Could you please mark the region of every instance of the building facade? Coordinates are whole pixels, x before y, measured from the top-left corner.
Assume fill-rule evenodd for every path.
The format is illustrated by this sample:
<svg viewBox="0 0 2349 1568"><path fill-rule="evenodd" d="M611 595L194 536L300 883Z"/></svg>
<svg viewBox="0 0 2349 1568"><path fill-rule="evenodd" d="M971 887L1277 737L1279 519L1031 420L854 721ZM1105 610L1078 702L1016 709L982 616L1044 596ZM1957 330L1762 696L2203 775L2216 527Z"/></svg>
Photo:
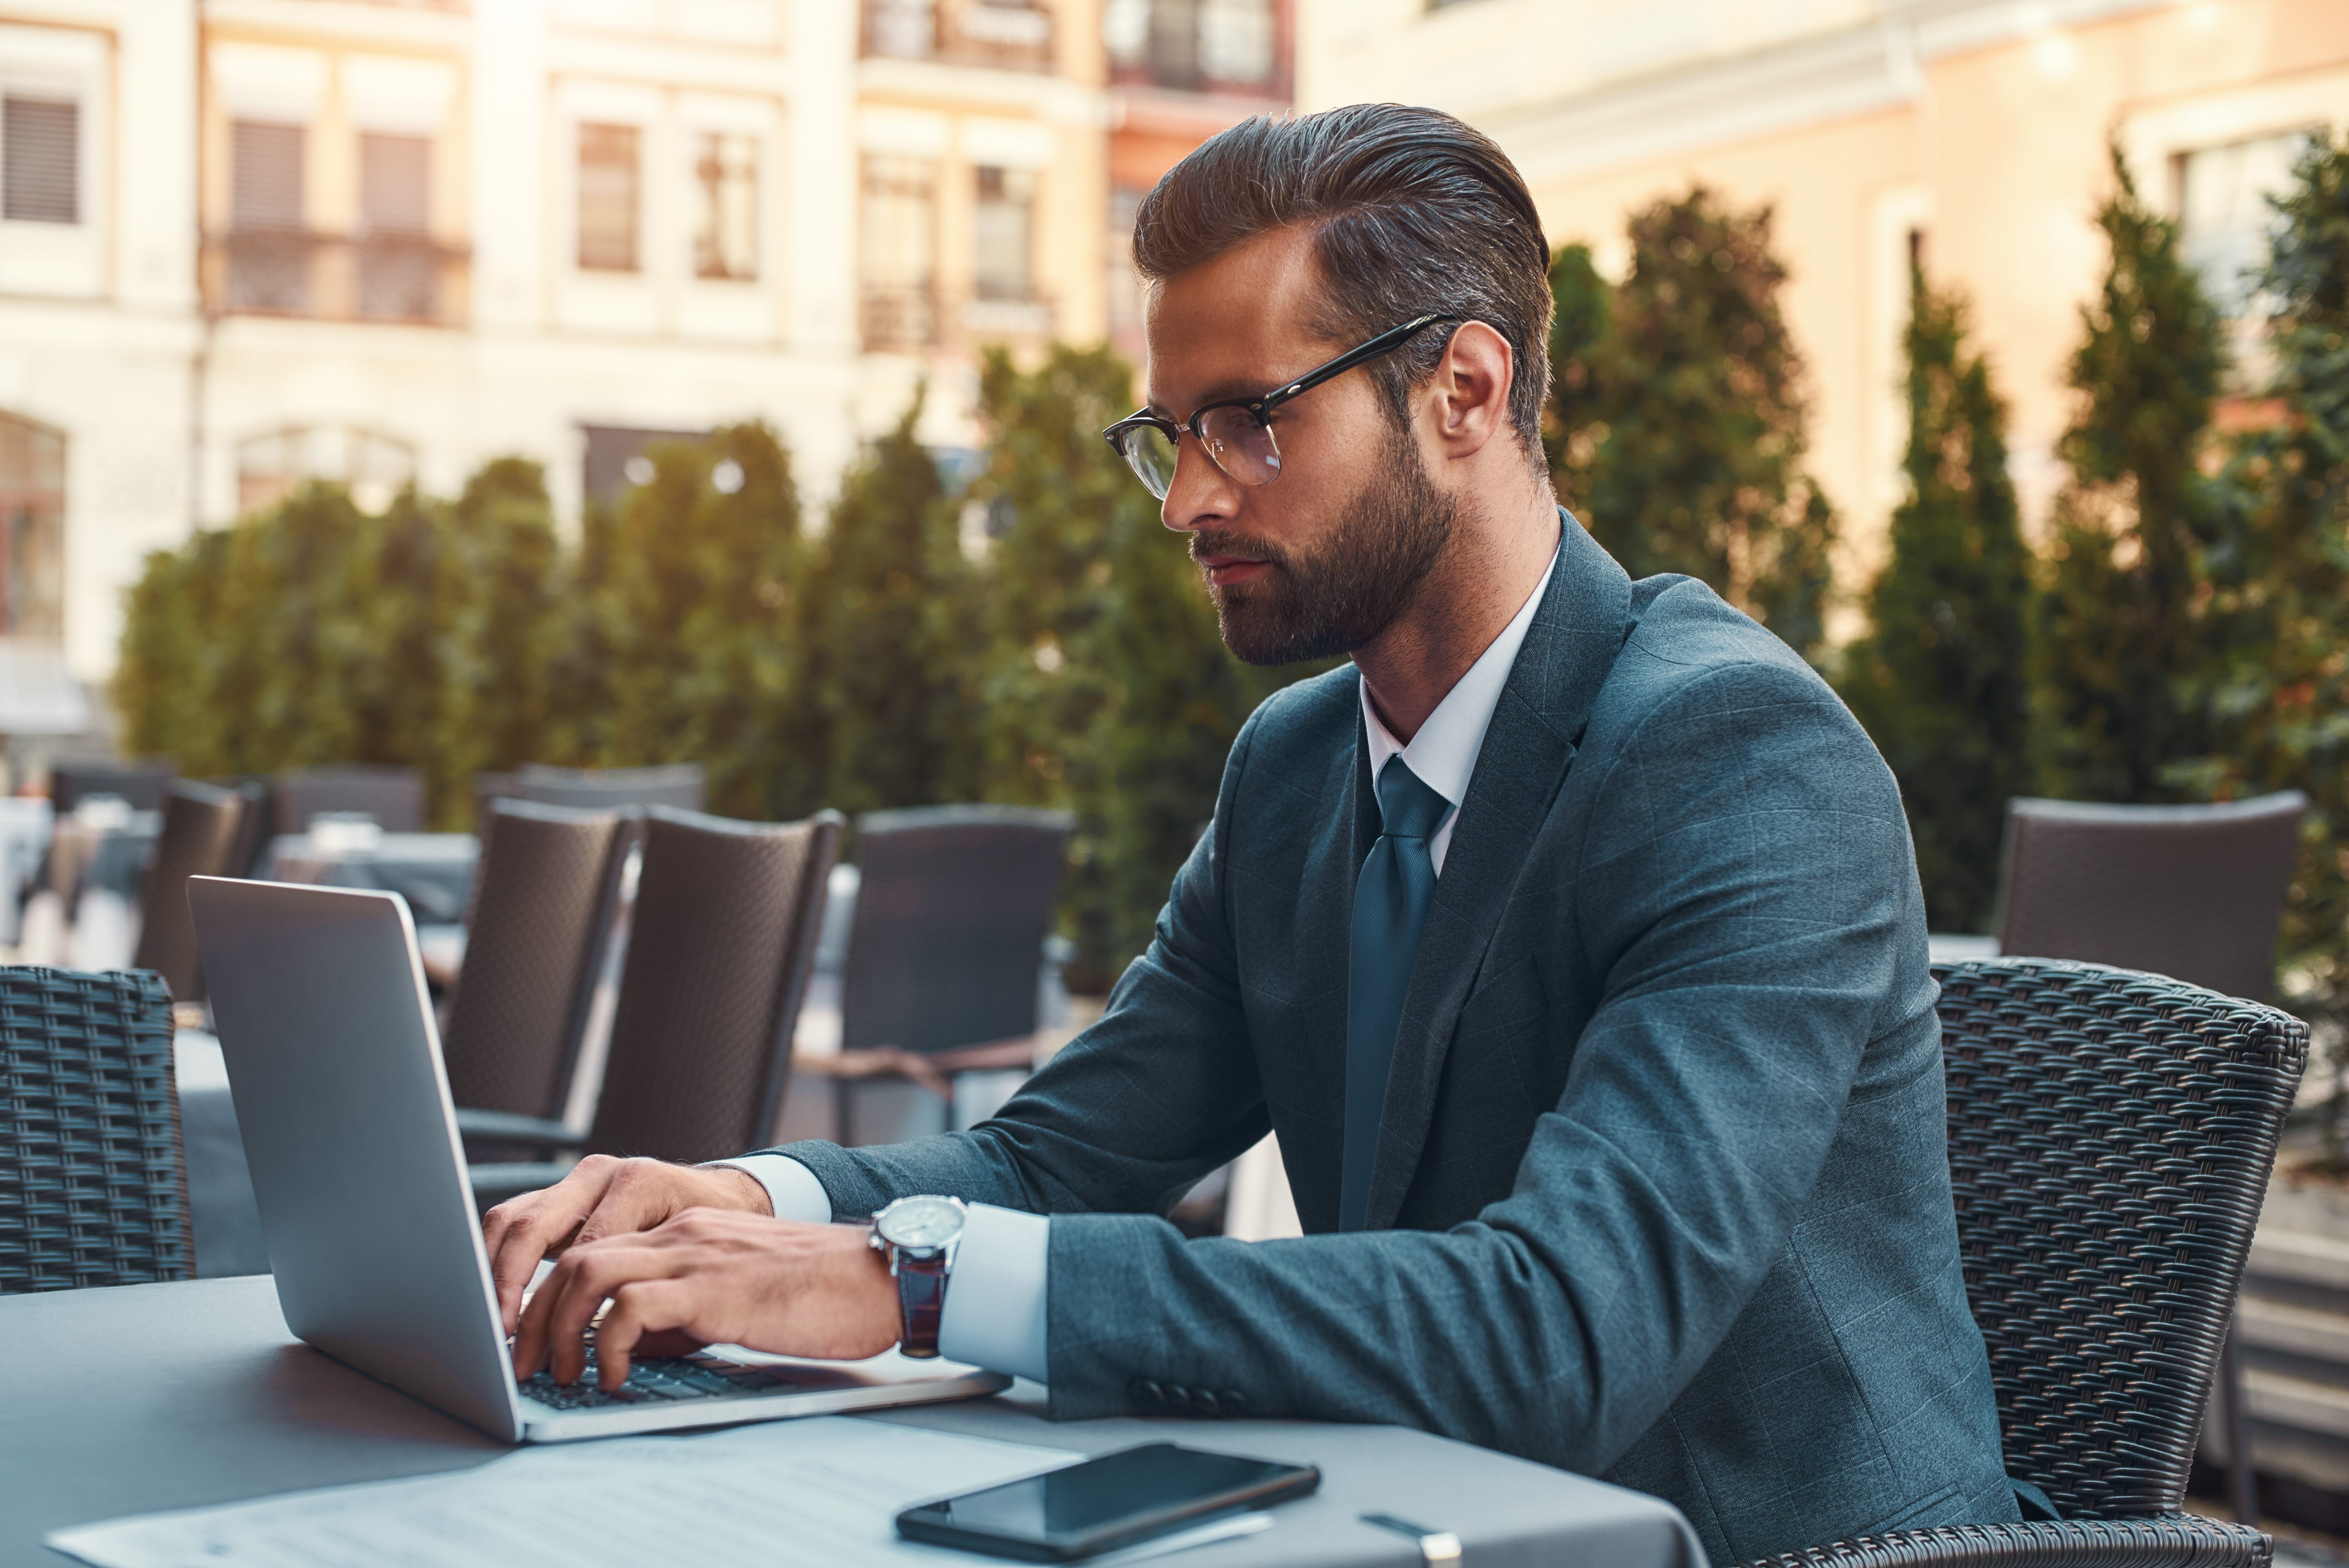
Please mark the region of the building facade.
<svg viewBox="0 0 2349 1568"><path fill-rule="evenodd" d="M2118 141L2140 190L2180 217L2207 281L2240 316L2248 298L2241 270L2261 253L2265 193L2281 186L2301 134L2349 121L2349 6L2319 0L1838 0L1743 8L1682 0L1308 0L1299 25L1298 91L1302 106L1391 99L1443 107L1495 135L1524 170L1554 243L1589 242L1603 272L1625 266L1627 214L1702 181L1742 207L1772 206L1778 248L1793 274L1782 303L1810 370L1812 465L1843 518L1838 635L1858 629L1849 600L1883 562L1886 520L1902 495L1901 331L1908 313L1909 257L1971 299L1975 329L2012 411L2015 471L2032 523L2043 521L2059 478L2053 449L2073 410L2063 376L2106 260L2092 212L2109 188L2106 145Z"/></svg>
<svg viewBox="0 0 2349 1568"><path fill-rule="evenodd" d="M148 551L247 513L312 477L342 480L369 507L410 483L447 495L487 459L515 453L543 461L562 519L618 493L647 443L758 418L784 434L816 514L862 438L894 422L926 386L925 439L969 446L977 353L993 342L1030 354L1053 337L1098 338L1105 328L1106 67L1092 0L0 0L0 671L64 666L88 681L111 669L125 588Z"/></svg>

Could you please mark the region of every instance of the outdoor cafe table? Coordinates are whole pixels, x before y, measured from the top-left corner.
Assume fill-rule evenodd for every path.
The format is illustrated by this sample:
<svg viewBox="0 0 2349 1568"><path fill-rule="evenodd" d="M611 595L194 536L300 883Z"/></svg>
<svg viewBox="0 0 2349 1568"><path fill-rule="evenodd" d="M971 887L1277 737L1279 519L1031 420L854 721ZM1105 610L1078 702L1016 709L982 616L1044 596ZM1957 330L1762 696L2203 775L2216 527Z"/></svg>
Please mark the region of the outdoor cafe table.
<svg viewBox="0 0 2349 1568"><path fill-rule="evenodd" d="M471 1468L510 1449L292 1339L277 1309L272 1279L262 1276L0 1296L0 1343L11 1346L8 1392L0 1400L0 1568L61 1563L41 1544L48 1531L141 1512L204 1506L309 1488ZM1168 1556L1184 1568L1414 1563L1422 1560L1414 1542L1361 1522L1361 1514L1379 1512L1458 1535L1473 1567L1583 1562L1618 1568L1691 1568L1702 1561L1685 1522L1660 1500L1402 1428L1272 1421L1102 1420L1051 1424L1040 1418L1040 1390L1024 1382L1001 1398L862 1417L1041 1447L1098 1453L1154 1440L1319 1465L1325 1479L1316 1495L1278 1507L1271 1530Z"/></svg>
<svg viewBox="0 0 2349 1568"><path fill-rule="evenodd" d="M458 833L382 833L359 843L333 842L317 834L284 835L272 843L266 880L398 892L406 898L419 926L449 924L464 920L481 846L473 835Z"/></svg>

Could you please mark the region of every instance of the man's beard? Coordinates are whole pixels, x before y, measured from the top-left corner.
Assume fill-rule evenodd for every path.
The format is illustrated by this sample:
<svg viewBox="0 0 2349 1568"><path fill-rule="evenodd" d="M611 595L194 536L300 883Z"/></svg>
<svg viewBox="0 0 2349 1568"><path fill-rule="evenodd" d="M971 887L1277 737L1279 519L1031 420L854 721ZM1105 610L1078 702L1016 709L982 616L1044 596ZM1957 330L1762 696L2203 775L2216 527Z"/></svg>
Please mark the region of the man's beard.
<svg viewBox="0 0 2349 1568"><path fill-rule="evenodd" d="M1277 665L1349 654L1375 639L1409 609L1454 531L1458 504L1433 486L1408 431L1397 431L1381 459L1385 472L1364 485L1346 506L1344 518L1311 558L1296 559L1269 542L1226 530L1195 533L1190 547L1194 558L1230 554L1263 561L1269 569L1251 582L1208 588L1218 613L1221 637L1233 655L1252 665Z"/></svg>

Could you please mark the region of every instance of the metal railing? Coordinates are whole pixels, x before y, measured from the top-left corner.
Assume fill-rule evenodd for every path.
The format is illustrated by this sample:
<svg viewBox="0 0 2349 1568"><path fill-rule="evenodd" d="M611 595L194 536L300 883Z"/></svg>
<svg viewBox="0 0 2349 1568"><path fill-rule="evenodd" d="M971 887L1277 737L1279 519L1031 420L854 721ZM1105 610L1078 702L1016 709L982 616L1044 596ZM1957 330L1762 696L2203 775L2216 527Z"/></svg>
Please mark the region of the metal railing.
<svg viewBox="0 0 2349 1568"><path fill-rule="evenodd" d="M920 59L999 69L1048 73L1054 69L1054 18L1043 5L998 0L863 0L863 53L868 57Z"/></svg>
<svg viewBox="0 0 2349 1568"><path fill-rule="evenodd" d="M207 306L218 314L278 315L315 318L440 325L460 325L466 317L470 252L424 235L396 233L348 236L299 229L246 228L209 235L204 242L202 273Z"/></svg>

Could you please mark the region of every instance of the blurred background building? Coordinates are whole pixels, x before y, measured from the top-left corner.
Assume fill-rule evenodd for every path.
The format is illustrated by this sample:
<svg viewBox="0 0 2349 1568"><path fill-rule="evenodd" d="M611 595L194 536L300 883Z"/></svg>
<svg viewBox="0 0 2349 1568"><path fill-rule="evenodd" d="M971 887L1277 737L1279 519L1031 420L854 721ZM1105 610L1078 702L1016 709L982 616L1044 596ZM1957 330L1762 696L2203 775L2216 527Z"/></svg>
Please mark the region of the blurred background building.
<svg viewBox="0 0 2349 1568"><path fill-rule="evenodd" d="M2058 480L2053 447L2073 407L2062 373L2106 259L2093 209L2108 186L2106 138L2117 139L2141 191L2182 220L2209 285L2239 314L2247 301L2241 271L2263 256L2267 193L2283 187L2299 134L2349 119L2349 8L2333 0L1821 0L1738 6L1701 0L1347 0L1305 6L1299 21L1296 92L1300 109L1381 98L1427 104L1456 113L1497 138L1527 178L1554 243L1589 243L1603 273L1626 264L1625 215L1701 181L1739 206L1772 205L1777 250L1792 273L1783 306L1810 369L1812 465L1844 520L1837 578L1847 589L1867 583L1883 562L1886 519L1902 493L1901 333L1908 317L1910 257L1971 298L1977 332L2012 407L2014 464L2028 521L2041 520Z"/></svg>
<svg viewBox="0 0 2349 1568"><path fill-rule="evenodd" d="M1109 339L1139 358L1139 302L1125 249L1133 203L1189 147L1246 114L1380 98L1437 104L1492 131L1525 169L1552 232L1622 266L1626 213L1701 180L1737 204L1774 206L1788 317L1810 371L1812 464L1844 518L1837 578L1865 583L1882 558L1883 521L1900 492L1899 345L1912 255L1967 293L2013 412L2016 469L2034 515L2055 483L2052 445L2069 407L2060 372L2102 255L2091 218L2112 136L2232 304L2297 133L2349 117L2349 10L2332 0L1814 0L1755 7L1672 0L0 0L0 731L39 705L71 717L62 671L98 678L113 663L121 592L145 551L250 511L312 476L346 480L371 506L410 480L446 494L488 457L517 452L544 462L562 517L619 491L649 441L756 416L788 440L816 515L843 462L926 385L925 443L968 449L977 351Z"/></svg>

